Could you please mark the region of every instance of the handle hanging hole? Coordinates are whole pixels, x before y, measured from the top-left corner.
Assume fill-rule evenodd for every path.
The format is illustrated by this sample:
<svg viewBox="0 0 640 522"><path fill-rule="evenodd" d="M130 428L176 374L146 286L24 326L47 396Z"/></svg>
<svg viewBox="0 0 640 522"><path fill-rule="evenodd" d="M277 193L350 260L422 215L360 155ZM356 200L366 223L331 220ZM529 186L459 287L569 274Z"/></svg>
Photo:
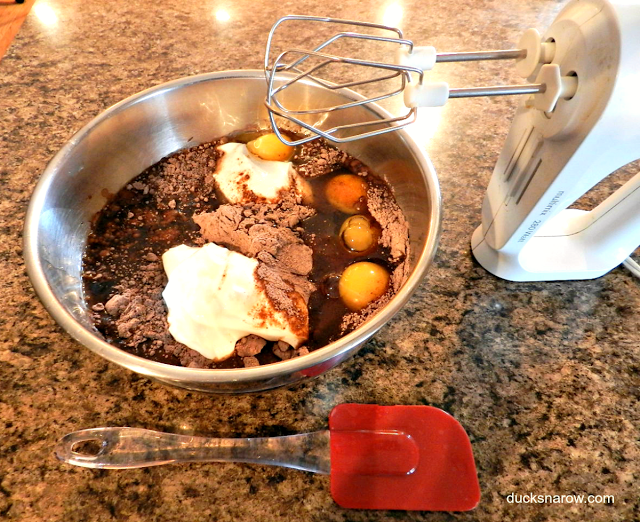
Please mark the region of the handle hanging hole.
<svg viewBox="0 0 640 522"><path fill-rule="evenodd" d="M91 457L98 456L106 444L105 442L97 439L91 439L75 442L71 447L71 452L79 456L87 457Z"/></svg>

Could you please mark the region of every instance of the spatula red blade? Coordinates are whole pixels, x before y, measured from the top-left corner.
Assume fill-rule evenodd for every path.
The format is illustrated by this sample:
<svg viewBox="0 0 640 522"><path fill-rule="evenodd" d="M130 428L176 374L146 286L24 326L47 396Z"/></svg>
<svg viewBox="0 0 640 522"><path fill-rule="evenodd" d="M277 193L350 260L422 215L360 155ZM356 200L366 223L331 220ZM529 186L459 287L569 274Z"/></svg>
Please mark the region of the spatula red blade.
<svg viewBox="0 0 640 522"><path fill-rule="evenodd" d="M341 404L334 408L329 418L329 427L331 431L331 494L336 503L345 508L407 510L450 511L466 511L476 507L481 497L470 440L462 427L452 416L441 410L427 406L384 406L361 404ZM416 470L408 474L388 471L402 469L402 456L394 455L394 448L386 448L387 454L379 463L394 458L398 461L391 467L376 463L375 444L381 445L379 440L368 444L365 439L342 436L341 432L398 431L409 435L415 443L420 454L416 455L409 451L406 458L412 460L406 468ZM397 451L401 454L408 448L400 444ZM367 466L360 464L370 458L371 465ZM361 463L354 466L350 462Z"/></svg>

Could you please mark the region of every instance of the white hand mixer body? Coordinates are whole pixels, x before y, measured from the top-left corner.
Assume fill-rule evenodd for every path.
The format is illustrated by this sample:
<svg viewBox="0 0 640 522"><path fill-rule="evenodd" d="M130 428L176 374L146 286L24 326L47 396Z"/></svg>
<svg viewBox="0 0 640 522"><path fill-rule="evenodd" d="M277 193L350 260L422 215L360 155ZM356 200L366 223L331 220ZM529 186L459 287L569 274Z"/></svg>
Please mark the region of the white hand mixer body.
<svg viewBox="0 0 640 522"><path fill-rule="evenodd" d="M560 98L551 112L537 108L534 100L526 99L519 107L492 176L482 207L482 224L472 236L472 251L479 263L490 272L502 278L515 281L570 280L596 278L608 272L621 263L640 243L640 174L636 175L596 208L589 212L566 208L614 170L640 158L640 4L630 1L576 0L565 7L544 36L545 41L555 43L553 57L549 61L567 77L577 78L578 87L570 99Z"/></svg>

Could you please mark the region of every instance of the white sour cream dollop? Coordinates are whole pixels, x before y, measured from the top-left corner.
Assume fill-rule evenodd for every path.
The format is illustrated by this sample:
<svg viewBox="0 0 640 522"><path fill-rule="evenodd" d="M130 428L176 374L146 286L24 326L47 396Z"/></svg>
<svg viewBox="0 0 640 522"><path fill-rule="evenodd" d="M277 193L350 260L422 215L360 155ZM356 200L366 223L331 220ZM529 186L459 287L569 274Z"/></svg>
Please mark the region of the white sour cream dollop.
<svg viewBox="0 0 640 522"><path fill-rule="evenodd" d="M299 200L306 188L304 183L293 168L291 162L271 161L264 160L249 152L245 144L232 142L216 147L224 153L217 163L214 179L218 189L231 204L240 204L258 200L268 203L275 203L279 200L281 191L293 192Z"/></svg>
<svg viewBox="0 0 640 522"><path fill-rule="evenodd" d="M169 280L163 292L163 297L168 309L169 331L176 340L197 351L209 359L222 360L232 356L237 341L251 333L272 341L282 340L295 347L299 346L304 340L295 334L289 324L285 315L274 308L256 279L257 261L212 243L199 248L182 245L172 248L163 254L162 261Z"/></svg>

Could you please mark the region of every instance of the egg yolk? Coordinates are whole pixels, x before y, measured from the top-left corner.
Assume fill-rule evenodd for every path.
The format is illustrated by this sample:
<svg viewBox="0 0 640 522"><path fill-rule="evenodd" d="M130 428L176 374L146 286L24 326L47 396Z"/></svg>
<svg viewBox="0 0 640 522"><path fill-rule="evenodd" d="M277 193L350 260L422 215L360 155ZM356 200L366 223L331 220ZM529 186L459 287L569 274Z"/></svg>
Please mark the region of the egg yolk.
<svg viewBox="0 0 640 522"><path fill-rule="evenodd" d="M381 266L375 263L365 261L355 263L347 267L342 274L339 281L339 293L342 300L347 307L352 311L359 311L380 297L386 292L389 285L390 276L387 270Z"/></svg>
<svg viewBox="0 0 640 522"><path fill-rule="evenodd" d="M356 214L364 210L366 206L367 183L362 177L352 174L341 174L334 177L328 181L325 187L325 194L329 202L333 207L342 212L348 214Z"/></svg>
<svg viewBox="0 0 640 522"><path fill-rule="evenodd" d="M269 133L247 143L247 149L252 153L264 160L271 161L288 161L293 155L294 151L294 147L284 144L275 133Z"/></svg>
<svg viewBox="0 0 640 522"><path fill-rule="evenodd" d="M339 235L344 245L350 250L356 252L364 252L373 246L376 238L376 234L369 219L365 216L361 215L358 215L347 218L344 222L341 227Z"/></svg>

